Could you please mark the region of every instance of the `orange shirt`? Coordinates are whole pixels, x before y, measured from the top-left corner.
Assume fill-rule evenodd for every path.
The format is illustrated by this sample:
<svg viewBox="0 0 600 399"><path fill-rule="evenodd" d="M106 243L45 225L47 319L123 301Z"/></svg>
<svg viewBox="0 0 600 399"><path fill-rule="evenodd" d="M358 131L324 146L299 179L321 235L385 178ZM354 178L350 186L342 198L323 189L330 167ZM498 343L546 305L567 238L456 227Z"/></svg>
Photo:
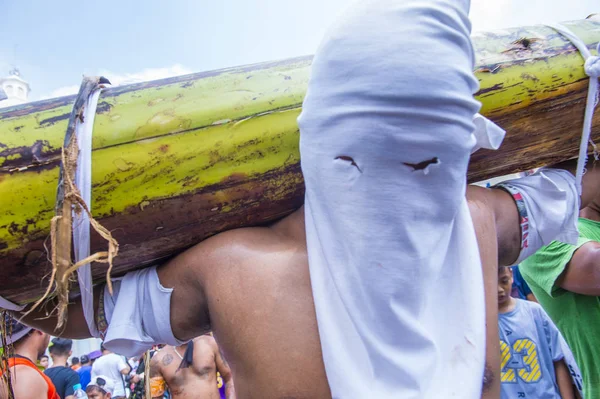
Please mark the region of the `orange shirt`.
<svg viewBox="0 0 600 399"><path fill-rule="evenodd" d="M61 399L57 392L55 387L49 377L39 370L35 364L28 359L23 357L12 357L8 359L8 363L9 367L13 368L16 366L20 365L29 367L33 369L41 375L44 379L48 386L48 390L47 397L49 399ZM0 369L0 378L3 373Z"/></svg>

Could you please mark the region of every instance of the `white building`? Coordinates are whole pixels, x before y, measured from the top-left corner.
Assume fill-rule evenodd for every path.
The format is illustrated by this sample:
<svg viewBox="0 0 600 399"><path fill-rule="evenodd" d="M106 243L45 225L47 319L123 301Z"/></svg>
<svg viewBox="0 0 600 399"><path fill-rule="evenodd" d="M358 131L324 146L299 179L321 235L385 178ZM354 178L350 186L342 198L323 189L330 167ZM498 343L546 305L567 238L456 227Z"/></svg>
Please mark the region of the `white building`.
<svg viewBox="0 0 600 399"><path fill-rule="evenodd" d="M0 108L5 107L22 104L27 102L31 90L29 84L20 75L18 68L13 68L5 78L0 78L0 88L4 91L5 95L4 97L0 92Z"/></svg>

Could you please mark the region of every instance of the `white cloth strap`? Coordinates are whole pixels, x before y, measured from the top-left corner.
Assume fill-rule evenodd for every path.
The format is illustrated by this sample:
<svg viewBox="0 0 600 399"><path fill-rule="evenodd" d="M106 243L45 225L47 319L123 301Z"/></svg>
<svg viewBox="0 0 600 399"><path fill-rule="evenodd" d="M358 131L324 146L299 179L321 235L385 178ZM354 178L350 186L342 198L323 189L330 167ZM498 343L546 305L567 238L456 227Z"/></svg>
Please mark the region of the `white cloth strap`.
<svg viewBox="0 0 600 399"><path fill-rule="evenodd" d="M16 304L13 302L8 300L1 296L0 297L0 309L15 311L22 311L25 307L24 305L20 305Z"/></svg>
<svg viewBox="0 0 600 399"><path fill-rule="evenodd" d="M79 150L75 182L87 207L91 210L91 180L92 134L95 115L101 88L97 87L89 96L84 111L83 121L77 120L75 129ZM91 265L88 263L77 269L82 305L85 319L92 336L96 337L100 335L94 318L93 297L93 284L91 270ZM78 262L90 256L90 221L87 212L73 212L73 242L75 261Z"/></svg>
<svg viewBox="0 0 600 399"><path fill-rule="evenodd" d="M569 40L579 51L584 60L584 68L585 72L589 77L589 86L583 128L576 174L576 185L579 196L582 192L582 179L587 161L587 149L590 138L594 109L598 102L598 79L600 76L600 57L592 55L584 42L565 26L558 24L549 24L548 26L554 29ZM600 42L597 47L597 51L600 55Z"/></svg>

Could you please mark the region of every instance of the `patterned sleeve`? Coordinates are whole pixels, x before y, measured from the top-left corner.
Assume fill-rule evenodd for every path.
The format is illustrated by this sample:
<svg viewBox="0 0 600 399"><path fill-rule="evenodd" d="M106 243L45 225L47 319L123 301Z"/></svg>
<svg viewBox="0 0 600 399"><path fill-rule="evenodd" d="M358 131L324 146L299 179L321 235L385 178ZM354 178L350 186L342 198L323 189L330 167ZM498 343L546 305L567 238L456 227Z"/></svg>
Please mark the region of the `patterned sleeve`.
<svg viewBox="0 0 600 399"><path fill-rule="evenodd" d="M570 261L575 251L587 242L594 241L590 239L579 237L577 245L566 244L561 242L555 241L536 252L536 254L530 257L521 263L519 269L525 280L538 286L546 292L549 296L554 297L562 294L564 290L558 286L557 281Z"/></svg>

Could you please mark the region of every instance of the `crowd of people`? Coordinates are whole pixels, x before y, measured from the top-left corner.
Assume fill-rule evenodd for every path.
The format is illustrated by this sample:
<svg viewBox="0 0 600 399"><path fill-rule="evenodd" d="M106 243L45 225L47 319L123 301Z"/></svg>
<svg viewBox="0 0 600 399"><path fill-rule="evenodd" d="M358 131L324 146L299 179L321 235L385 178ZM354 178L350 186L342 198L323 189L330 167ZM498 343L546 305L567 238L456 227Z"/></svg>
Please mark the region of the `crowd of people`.
<svg viewBox="0 0 600 399"><path fill-rule="evenodd" d="M488 188L467 184L466 174L472 150L498 147L498 127L477 114L481 104L472 96L480 88L475 77L467 0L374 0L355 3L328 32L313 61L311 76L299 121L302 168L306 189L304 206L269 226L233 229L205 240L163 264L128 273L121 279L94 287L95 307L84 310L80 298L71 298L68 321L60 336L73 338L96 337L103 339L104 351L92 366L87 390L121 398L126 390L121 376L131 373L124 356L136 356L158 344L167 345L153 354L149 376L136 373L134 380L151 379L152 396L193 397L216 397L220 376L227 398L395 398L412 399L465 398L600 398L600 362L598 302L600 241L600 169L590 160L582 179L576 178L577 160L547 166L526 177L512 179ZM57 317L28 309L11 312L25 323L14 326L10 338L15 350L13 374L20 374L13 387L55 399L76 389L65 364L66 342L53 343L57 370L44 375L30 362L44 352ZM511 296L515 264L521 276L516 291L526 282L534 295L518 299ZM206 335L211 330L220 345Z"/></svg>
<svg viewBox="0 0 600 399"><path fill-rule="evenodd" d="M100 350L79 357L71 357L72 340L63 338L51 338L48 334L29 327L8 316L6 320L12 333L7 338L14 351L9 358L12 385L16 399L77 399L77 389L84 391L89 399L145 399L145 366L143 357L133 357L128 359L124 356L113 353L102 346ZM151 398L156 399L198 398L215 399L235 399L231 370L225 361L212 335L208 334L196 338L185 344L177 347L158 345L151 352L150 376ZM51 363L41 361L48 358L46 351L50 353ZM38 358L37 365L32 359ZM0 398L4 398L4 393L0 393Z"/></svg>

